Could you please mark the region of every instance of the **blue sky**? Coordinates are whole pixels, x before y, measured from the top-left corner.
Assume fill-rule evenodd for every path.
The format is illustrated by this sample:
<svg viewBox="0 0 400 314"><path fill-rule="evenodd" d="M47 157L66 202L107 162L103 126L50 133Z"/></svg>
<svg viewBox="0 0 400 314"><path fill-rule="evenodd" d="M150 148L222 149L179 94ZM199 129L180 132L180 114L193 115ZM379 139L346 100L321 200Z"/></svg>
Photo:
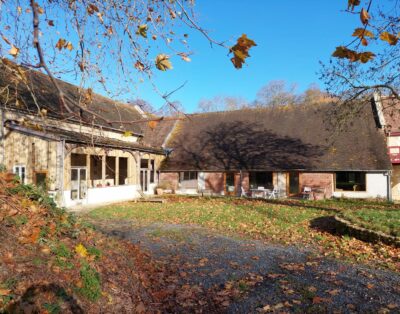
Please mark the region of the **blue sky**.
<svg viewBox="0 0 400 314"><path fill-rule="evenodd" d="M243 33L255 40L259 46L252 48L251 55L243 69L237 71L232 65L225 49L217 46L211 48L208 42L201 34L191 32L189 42L194 55L190 56L193 62L187 63L177 58L173 59L174 70L165 72L157 72L154 81L161 92L170 92L187 80L186 86L173 95L172 100L178 100L182 102L187 112L192 112L196 107L200 99L222 95L243 97L250 101L254 100L258 90L272 80L284 80L290 83L297 83L299 93L312 83L316 83L323 87L318 80L319 61L327 61L337 45L350 42L353 29L360 26L358 16L344 13L348 1L309 0L305 1L237 0L224 1L220 0L197 0L196 5L199 23L210 32L211 36L218 40L228 40L232 42ZM164 102L152 89L150 84L142 83L132 95L146 100L159 108Z"/></svg>

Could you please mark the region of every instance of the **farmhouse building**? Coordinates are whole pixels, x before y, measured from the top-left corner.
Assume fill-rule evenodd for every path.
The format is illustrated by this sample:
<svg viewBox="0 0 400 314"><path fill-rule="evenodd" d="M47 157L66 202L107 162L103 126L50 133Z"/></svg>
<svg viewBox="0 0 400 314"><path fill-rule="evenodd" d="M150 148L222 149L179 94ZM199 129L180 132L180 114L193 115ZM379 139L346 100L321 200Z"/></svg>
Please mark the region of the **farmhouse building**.
<svg viewBox="0 0 400 314"><path fill-rule="evenodd" d="M141 121L147 117L138 107L114 101L62 81L57 82L66 95L66 101L73 114L62 111L57 93L49 77L39 72L21 68L8 61L0 64L1 139L0 144L0 162L7 170L16 173L24 183L32 183L42 186L49 191L60 205L68 207L134 199L144 194L153 194L157 185L184 194L242 195L261 187L276 189L281 197L300 195L305 187L311 187L319 197L390 198L392 165L388 154L384 129L377 118L376 102L372 102L372 106L362 106L344 124L339 124L332 112L334 105L330 104L294 106L252 109L188 115L179 119L161 121L155 126ZM77 102L83 103L87 110L79 110Z"/></svg>
<svg viewBox="0 0 400 314"><path fill-rule="evenodd" d="M322 197L387 198L389 194L391 164L387 152L383 130L377 127L371 106L360 106L344 125L338 125L331 103L311 106L293 106L273 108L247 109L232 111L190 115L189 119L178 121L166 144L172 151L162 164L161 181L174 182L174 188L182 193L195 193L205 191L215 194L236 195L261 187L278 190L280 196L292 196L301 194L305 187L315 189Z"/></svg>

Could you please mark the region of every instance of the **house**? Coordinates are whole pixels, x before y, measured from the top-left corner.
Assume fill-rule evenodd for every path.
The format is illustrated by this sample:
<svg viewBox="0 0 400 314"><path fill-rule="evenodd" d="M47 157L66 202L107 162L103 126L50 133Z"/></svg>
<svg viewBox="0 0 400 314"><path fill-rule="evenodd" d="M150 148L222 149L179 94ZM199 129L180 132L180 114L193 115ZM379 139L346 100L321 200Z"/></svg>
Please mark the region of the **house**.
<svg viewBox="0 0 400 314"><path fill-rule="evenodd" d="M106 98L62 81L56 80L66 96L66 100L73 113L65 112L61 114L62 108L54 86L47 75L18 66L7 60L0 62L0 111L1 121L0 162L7 170L15 172L23 183L32 183L42 186L53 195L58 204L68 207L134 199L142 192L151 194L158 182L158 168L164 156L164 149L155 142L151 145L144 140L144 132L150 132L145 123L123 123L119 121L143 121L143 112L138 108ZM80 100L89 111L84 111L75 105ZM96 115L89 114L96 111Z"/></svg>
<svg viewBox="0 0 400 314"><path fill-rule="evenodd" d="M392 165L387 150L384 124L380 123L379 107L374 100L372 106L359 106L345 123L338 124L335 105L330 104L244 109L234 111L194 114L178 119L164 119L155 126L148 123L148 117L138 107L118 102L62 81L56 80L66 96L66 102L71 112L60 106L58 94L49 77L37 71L29 70L4 59L0 63L0 164L17 174L22 182L43 186L60 205L69 207L135 199L142 194L152 194L158 184L166 186L178 193L185 194L206 193L220 195L238 195L262 187L277 190L281 196L300 195L305 187L311 187L318 197L390 198ZM85 106L86 111L75 104Z"/></svg>
<svg viewBox="0 0 400 314"><path fill-rule="evenodd" d="M309 105L269 108L247 109L190 115L187 119L178 121L165 144L171 153L162 163L160 178L161 183L171 182L177 193L193 194L198 192L225 195L239 195L250 190L262 188L276 188L281 196L301 195L305 187L310 187L320 195L317 197L386 198L390 197L390 176L391 164L388 157L383 129L376 126L372 106L359 106L343 125L339 125L334 112L337 107L331 104Z"/></svg>
<svg viewBox="0 0 400 314"><path fill-rule="evenodd" d="M387 143L387 147L392 165L391 182L391 196L394 201L400 201L400 102L396 99L392 97L383 97L378 94L374 94L374 102L376 110L377 123L385 132Z"/></svg>

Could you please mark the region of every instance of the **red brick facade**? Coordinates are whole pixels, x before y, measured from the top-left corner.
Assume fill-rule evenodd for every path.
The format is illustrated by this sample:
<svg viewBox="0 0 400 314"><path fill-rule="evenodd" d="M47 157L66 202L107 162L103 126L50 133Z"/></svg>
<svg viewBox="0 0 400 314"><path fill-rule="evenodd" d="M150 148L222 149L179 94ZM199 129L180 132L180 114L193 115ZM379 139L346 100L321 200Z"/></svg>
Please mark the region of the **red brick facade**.
<svg viewBox="0 0 400 314"><path fill-rule="evenodd" d="M179 173L177 172L161 172L160 175L159 180L160 185L166 185L167 187L171 186L171 187L175 192L178 188L179 182Z"/></svg>
<svg viewBox="0 0 400 314"><path fill-rule="evenodd" d="M331 198L333 191L333 173L300 173L299 179L300 181L300 191L304 191L304 187L310 187L313 189L320 189L325 192L319 193L315 193L316 198L322 198L323 196L326 198Z"/></svg>
<svg viewBox="0 0 400 314"><path fill-rule="evenodd" d="M222 193L220 192L224 191L224 173L205 173L205 188L206 190L210 190L214 193Z"/></svg>

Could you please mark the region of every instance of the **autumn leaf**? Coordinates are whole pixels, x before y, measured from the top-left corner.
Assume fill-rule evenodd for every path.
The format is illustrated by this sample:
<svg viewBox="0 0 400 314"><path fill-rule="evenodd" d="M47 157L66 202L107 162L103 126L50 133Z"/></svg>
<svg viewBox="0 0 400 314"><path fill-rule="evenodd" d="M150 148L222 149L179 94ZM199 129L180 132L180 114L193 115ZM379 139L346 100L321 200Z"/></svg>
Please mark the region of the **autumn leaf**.
<svg viewBox="0 0 400 314"><path fill-rule="evenodd" d="M70 51L72 51L73 47L72 43L70 42L68 42L65 47L67 49Z"/></svg>
<svg viewBox="0 0 400 314"><path fill-rule="evenodd" d="M9 54L13 56L13 57L17 57L20 51L21 50L13 45L11 45L11 49L9 50Z"/></svg>
<svg viewBox="0 0 400 314"><path fill-rule="evenodd" d="M157 126L159 122L159 120L153 120L148 122L148 127L149 125L150 129L154 130Z"/></svg>
<svg viewBox="0 0 400 314"><path fill-rule="evenodd" d="M238 37L237 41L236 45L232 46L230 49L230 53L233 53L234 55L231 59L232 62L235 68L238 69L242 68L244 62L245 63L246 58L250 57L249 53L248 53L251 47L256 46L256 43L252 40L248 38L246 34L243 34L239 39Z"/></svg>
<svg viewBox="0 0 400 314"><path fill-rule="evenodd" d="M53 27L54 25L54 21L53 20L49 20L47 21L48 25Z"/></svg>
<svg viewBox="0 0 400 314"><path fill-rule="evenodd" d="M134 66L137 70L142 71L144 70L144 64L142 62L138 61L137 60Z"/></svg>
<svg viewBox="0 0 400 314"><path fill-rule="evenodd" d="M385 31L380 34L380 39L387 42L391 45L396 45L398 41L398 38L394 35Z"/></svg>
<svg viewBox="0 0 400 314"><path fill-rule="evenodd" d="M181 56L182 60L186 61L187 62L191 62L191 59L187 56L188 55L184 53L180 53L177 55Z"/></svg>
<svg viewBox="0 0 400 314"><path fill-rule="evenodd" d="M165 71L173 68L171 63L169 59L170 57L164 54L159 54L156 58L155 62L156 64L157 69L162 70L160 71Z"/></svg>
<svg viewBox="0 0 400 314"><path fill-rule="evenodd" d="M360 0L348 0L348 10L349 10L353 11L355 6L361 5L360 4Z"/></svg>
<svg viewBox="0 0 400 314"><path fill-rule="evenodd" d="M134 134L130 131L126 131L123 133L123 137L129 137L133 135Z"/></svg>
<svg viewBox="0 0 400 314"><path fill-rule="evenodd" d="M143 24L138 26L138 29L136 33L137 34L145 38L147 38L147 32L148 28L147 24Z"/></svg>
<svg viewBox="0 0 400 314"><path fill-rule="evenodd" d="M363 28L357 28L352 35L354 37L356 37L363 38L367 36L367 37L374 38L374 34L370 31Z"/></svg>
<svg viewBox="0 0 400 314"><path fill-rule="evenodd" d="M366 63L371 60L375 57L375 54L371 52L365 52L357 54L359 55L359 61L362 63Z"/></svg>
<svg viewBox="0 0 400 314"><path fill-rule="evenodd" d="M375 57L375 54L371 52L366 52L358 53L355 51L347 48L343 46L338 46L332 56L338 58L343 58L347 59L352 62L360 61L362 63L366 63L371 60Z"/></svg>
<svg viewBox="0 0 400 314"><path fill-rule="evenodd" d="M55 47L60 51L64 48L66 44L66 40L61 38L60 38L57 43Z"/></svg>
<svg viewBox="0 0 400 314"><path fill-rule="evenodd" d="M363 8L360 13L360 18L361 22L365 25L368 24L369 18L370 20L370 16L368 12L369 11L367 11Z"/></svg>
<svg viewBox="0 0 400 314"><path fill-rule="evenodd" d="M176 13L171 9L170 8L169 12L171 19L175 19L176 17Z"/></svg>
<svg viewBox="0 0 400 314"><path fill-rule="evenodd" d="M11 45L11 43L8 39L8 38L3 35L1 35L3 40L8 44Z"/></svg>
<svg viewBox="0 0 400 314"><path fill-rule="evenodd" d="M99 10L97 6L93 4L89 4L87 8L87 11L89 15L91 15L95 13L95 12L99 12Z"/></svg>
<svg viewBox="0 0 400 314"><path fill-rule="evenodd" d="M0 288L0 295L2 296L6 296L10 294L11 292L12 291L8 289L4 289Z"/></svg>
<svg viewBox="0 0 400 314"><path fill-rule="evenodd" d="M87 257L88 253L86 247L85 249L84 245L80 244L75 247L75 251L79 256L83 257Z"/></svg>

